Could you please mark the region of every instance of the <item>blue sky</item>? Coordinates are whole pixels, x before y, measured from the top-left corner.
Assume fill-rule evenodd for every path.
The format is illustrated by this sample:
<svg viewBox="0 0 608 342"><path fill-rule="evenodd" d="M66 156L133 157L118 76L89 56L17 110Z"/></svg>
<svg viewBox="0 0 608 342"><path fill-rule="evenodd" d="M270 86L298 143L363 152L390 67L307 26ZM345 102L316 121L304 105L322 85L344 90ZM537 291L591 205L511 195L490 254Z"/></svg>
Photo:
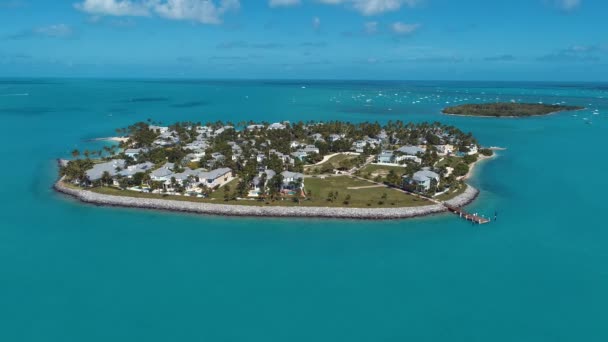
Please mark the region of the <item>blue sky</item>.
<svg viewBox="0 0 608 342"><path fill-rule="evenodd" d="M246 78L274 78L448 80L515 80L608 81L608 22L604 18L608 10L608 1L600 0L299 0L0 0L0 75L9 76Z"/></svg>

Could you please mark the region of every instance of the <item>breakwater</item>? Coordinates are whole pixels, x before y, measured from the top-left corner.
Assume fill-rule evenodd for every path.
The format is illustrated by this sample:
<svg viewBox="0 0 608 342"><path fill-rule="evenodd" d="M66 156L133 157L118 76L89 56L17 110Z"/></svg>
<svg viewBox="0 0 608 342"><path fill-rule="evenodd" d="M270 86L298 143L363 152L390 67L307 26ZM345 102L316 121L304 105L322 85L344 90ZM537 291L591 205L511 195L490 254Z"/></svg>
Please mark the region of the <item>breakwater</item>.
<svg viewBox="0 0 608 342"><path fill-rule="evenodd" d="M363 220L383 220L402 219L425 216L435 214L448 212L446 205L438 204L416 207L386 208L350 208L306 207L255 206L219 204L170 200L166 199L154 199L119 196L101 194L85 190L77 189L66 186L61 180L54 184L54 189L59 192L73 197L83 202L103 206L112 206L158 210L220 216L263 217L287 217L310 218L352 219ZM464 193L445 203L453 207L460 207L471 203L478 195L478 190L469 185Z"/></svg>

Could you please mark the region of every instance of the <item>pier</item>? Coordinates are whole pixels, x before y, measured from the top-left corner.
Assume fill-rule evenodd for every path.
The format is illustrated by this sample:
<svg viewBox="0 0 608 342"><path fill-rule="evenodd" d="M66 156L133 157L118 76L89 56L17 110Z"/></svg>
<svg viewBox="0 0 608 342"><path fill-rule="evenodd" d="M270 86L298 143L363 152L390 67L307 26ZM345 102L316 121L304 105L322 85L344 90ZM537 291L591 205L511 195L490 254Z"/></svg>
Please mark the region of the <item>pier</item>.
<svg viewBox="0 0 608 342"><path fill-rule="evenodd" d="M472 214L465 211L461 208L444 204L448 209L451 212L468 221L470 221L477 224L486 224L491 222L491 220L487 218L480 216L477 214Z"/></svg>

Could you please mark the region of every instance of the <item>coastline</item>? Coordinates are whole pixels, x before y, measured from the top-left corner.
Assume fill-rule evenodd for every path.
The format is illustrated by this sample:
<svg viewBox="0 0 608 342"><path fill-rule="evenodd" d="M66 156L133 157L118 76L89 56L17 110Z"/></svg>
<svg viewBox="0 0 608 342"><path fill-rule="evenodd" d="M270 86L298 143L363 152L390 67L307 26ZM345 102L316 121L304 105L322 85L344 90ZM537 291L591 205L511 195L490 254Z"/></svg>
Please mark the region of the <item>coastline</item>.
<svg viewBox="0 0 608 342"><path fill-rule="evenodd" d="M122 142L127 142L129 139L129 137L104 137L102 138L98 138L90 140L93 141L105 141Z"/></svg>
<svg viewBox="0 0 608 342"><path fill-rule="evenodd" d="M449 113L441 112L443 115L461 117L471 117L476 118L474 117L483 118L495 118L499 119L503 118L508 119L520 119L534 117L538 117L554 115L559 113L566 112L576 112L585 110L588 108L580 108L582 109L570 110L559 110L544 114L540 114L521 116L503 116L481 115L477 115L457 114L453 114Z"/></svg>
<svg viewBox="0 0 608 342"><path fill-rule="evenodd" d="M484 161L489 160L496 158L496 153L494 152L491 156L487 156L480 154L478 156L478 160L471 164L469 168L469 170L466 175L465 175L460 178L461 180L465 180L469 179L474 176L475 172L476 169L479 164L480 163ZM498 149L493 149L494 151Z"/></svg>
<svg viewBox="0 0 608 342"><path fill-rule="evenodd" d="M363 220L391 220L412 218L447 213L448 209L445 205L437 204L419 207L387 208L340 208L318 207L274 207L234 205L179 201L162 199L153 199L118 196L100 194L85 190L71 188L65 185L62 180L58 180L53 187L57 192L74 198L84 203L104 206L134 208L187 213L216 216L294 218L317 218ZM467 188L463 193L444 203L450 206L459 207L466 206L475 200L479 193L477 189L467 184Z"/></svg>

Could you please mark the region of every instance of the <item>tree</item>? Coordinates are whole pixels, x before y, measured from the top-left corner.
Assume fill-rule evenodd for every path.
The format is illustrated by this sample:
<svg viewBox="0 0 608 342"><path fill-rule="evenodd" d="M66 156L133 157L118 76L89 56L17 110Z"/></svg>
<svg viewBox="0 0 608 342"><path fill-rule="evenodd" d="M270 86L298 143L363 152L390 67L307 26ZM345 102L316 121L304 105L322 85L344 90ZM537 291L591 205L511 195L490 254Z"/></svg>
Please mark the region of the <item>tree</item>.
<svg viewBox="0 0 608 342"><path fill-rule="evenodd" d="M345 198L343 202L344 205L348 205L350 204L351 196L349 193Z"/></svg>
<svg viewBox="0 0 608 342"><path fill-rule="evenodd" d="M76 149L74 149L71 153L72 157L74 158L78 158L80 155L80 151Z"/></svg>
<svg viewBox="0 0 608 342"><path fill-rule="evenodd" d="M225 185L224 188L224 201L228 202L231 198L230 190L231 190L229 185Z"/></svg>
<svg viewBox="0 0 608 342"><path fill-rule="evenodd" d="M108 171L104 171L102 174L101 179L101 181L104 186L108 186L112 181L112 177Z"/></svg>

